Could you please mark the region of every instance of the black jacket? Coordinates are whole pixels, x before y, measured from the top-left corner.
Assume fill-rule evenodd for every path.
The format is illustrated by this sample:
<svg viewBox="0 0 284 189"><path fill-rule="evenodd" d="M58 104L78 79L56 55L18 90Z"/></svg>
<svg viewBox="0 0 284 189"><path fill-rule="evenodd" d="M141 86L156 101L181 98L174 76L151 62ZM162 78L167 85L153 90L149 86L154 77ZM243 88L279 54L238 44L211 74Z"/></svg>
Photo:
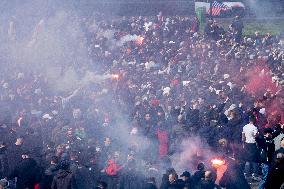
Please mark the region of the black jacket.
<svg viewBox="0 0 284 189"><path fill-rule="evenodd" d="M276 189L280 188L280 187L284 182L284 175L283 177L284 169L284 161L282 160L277 160L277 162L273 165L268 174L267 179L265 185L265 189Z"/></svg>
<svg viewBox="0 0 284 189"><path fill-rule="evenodd" d="M201 180L197 186L196 189L220 189L220 187L213 182L214 181L206 180Z"/></svg>
<svg viewBox="0 0 284 189"><path fill-rule="evenodd" d="M12 179L17 177L17 189L22 189L24 188L33 189L35 184L39 182L40 178L40 170L35 160L31 158L27 158L27 159L22 160L19 165L15 167L15 168L11 173L8 178L11 179Z"/></svg>
<svg viewBox="0 0 284 189"><path fill-rule="evenodd" d="M142 175L140 175L137 171L133 170L125 170L124 172L123 170L121 177L120 176L119 188L122 189L133 189L133 188L137 189L141 189L143 184L142 179Z"/></svg>
<svg viewBox="0 0 284 189"><path fill-rule="evenodd" d="M190 179L187 181L183 181L183 188L186 187L187 189L191 189L193 186L191 180Z"/></svg>
<svg viewBox="0 0 284 189"><path fill-rule="evenodd" d="M250 189L250 187L243 173L243 171L241 168L240 164L235 161L231 160L233 161L229 161L228 167L227 169L223 175L220 181L220 186L225 188L228 189Z"/></svg>
<svg viewBox="0 0 284 189"><path fill-rule="evenodd" d="M203 170L198 170L198 172L197 170L191 178L192 185L196 185L200 182L203 177L204 179L205 173L205 171Z"/></svg>
<svg viewBox="0 0 284 189"><path fill-rule="evenodd" d="M80 189L88 189L93 188L91 187L95 184L93 180L95 179L93 178L92 177L91 172L87 167L79 165L77 169L73 174L76 181L76 186Z"/></svg>
<svg viewBox="0 0 284 189"><path fill-rule="evenodd" d="M77 189L77 186L76 181L71 171L67 170L59 170L59 171L53 179L52 186L51 188L54 189Z"/></svg>
<svg viewBox="0 0 284 189"><path fill-rule="evenodd" d="M167 189L168 183L169 185L168 175L167 174L163 174L162 181L160 188L161 189Z"/></svg>
<svg viewBox="0 0 284 189"><path fill-rule="evenodd" d="M158 189L156 185L155 184L151 182L146 182L148 183L144 184L143 189Z"/></svg>
<svg viewBox="0 0 284 189"><path fill-rule="evenodd" d="M275 149L274 138L278 136L278 134L280 133L276 132L274 134L273 132L272 138L267 138L263 136L259 136L256 141L259 149L260 149L260 154L261 162L264 163L268 164L272 163L272 162L274 158Z"/></svg>
<svg viewBox="0 0 284 189"><path fill-rule="evenodd" d="M184 184L182 182L178 181L174 181L173 183L169 183L167 189L183 189Z"/></svg>
<svg viewBox="0 0 284 189"><path fill-rule="evenodd" d="M6 148L4 147L2 148L0 148L0 177L3 178L9 175L7 175L8 173L8 160L6 152Z"/></svg>
<svg viewBox="0 0 284 189"><path fill-rule="evenodd" d="M18 164L22 161L22 157L21 156L23 152L23 148L22 145L17 145L13 144L13 145L9 147L7 152L8 154L8 158L9 170L12 171L13 171Z"/></svg>
<svg viewBox="0 0 284 189"><path fill-rule="evenodd" d="M45 171L43 175L43 177L41 181L41 187L39 188L44 189L51 189L51 185L53 180L53 178L56 174L58 171L59 170L58 165L50 165Z"/></svg>
<svg viewBox="0 0 284 189"><path fill-rule="evenodd" d="M143 189L158 189L154 183L148 182L145 184L144 183Z"/></svg>

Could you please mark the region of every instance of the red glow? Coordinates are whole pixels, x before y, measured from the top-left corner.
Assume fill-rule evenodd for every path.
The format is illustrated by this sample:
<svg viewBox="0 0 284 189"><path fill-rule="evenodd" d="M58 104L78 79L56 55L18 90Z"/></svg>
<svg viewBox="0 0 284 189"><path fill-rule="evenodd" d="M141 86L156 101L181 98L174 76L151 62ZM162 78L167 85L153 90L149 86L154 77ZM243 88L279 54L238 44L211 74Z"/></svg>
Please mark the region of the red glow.
<svg viewBox="0 0 284 189"><path fill-rule="evenodd" d="M223 176L227 169L228 168L226 163L224 159L215 158L211 160L212 165L215 169L216 167L217 173L216 183L219 184L219 182Z"/></svg>
<svg viewBox="0 0 284 189"><path fill-rule="evenodd" d="M258 97L262 97L266 91L271 91L274 95L279 89L279 88L274 82L273 84L272 77L270 71L270 70L266 64L261 63L258 65L256 65L252 67L252 68L248 70L247 75L246 91L252 95Z"/></svg>

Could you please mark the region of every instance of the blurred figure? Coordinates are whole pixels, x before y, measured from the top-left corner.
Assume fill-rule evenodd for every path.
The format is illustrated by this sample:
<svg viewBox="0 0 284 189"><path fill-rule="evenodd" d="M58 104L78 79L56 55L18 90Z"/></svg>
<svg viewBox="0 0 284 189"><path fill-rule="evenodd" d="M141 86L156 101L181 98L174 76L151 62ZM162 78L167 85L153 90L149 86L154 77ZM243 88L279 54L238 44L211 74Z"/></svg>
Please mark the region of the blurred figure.
<svg viewBox="0 0 284 189"><path fill-rule="evenodd" d="M278 153L276 156L276 160L274 161L272 166L268 174L265 185L264 186L265 189L273 189L280 188L281 186L284 182L284 175L283 177L284 169L284 154L282 153Z"/></svg>
<svg viewBox="0 0 284 189"><path fill-rule="evenodd" d="M21 162L22 158L22 154L24 149L23 148L24 138L23 136L19 136L16 138L16 142L13 145L9 147L8 152L8 159L9 167L10 171L14 170L17 165Z"/></svg>
<svg viewBox="0 0 284 189"><path fill-rule="evenodd" d="M146 183L144 185L142 189L158 189L156 185L156 182L154 177L151 177L146 179Z"/></svg>
<svg viewBox="0 0 284 189"><path fill-rule="evenodd" d="M201 180L201 179L205 177L205 167L204 163L199 163L197 166L197 170L193 175L191 178L192 185L194 186L198 184Z"/></svg>
<svg viewBox="0 0 284 189"><path fill-rule="evenodd" d="M7 175L9 171L8 166L8 162L7 151L6 144L4 142L0 141L0 178L8 177L7 176Z"/></svg>
<svg viewBox="0 0 284 189"><path fill-rule="evenodd" d="M206 171L205 174L205 178L203 179L197 184L196 189L220 189L220 187L219 186L215 184L213 172L209 171Z"/></svg>
<svg viewBox="0 0 284 189"><path fill-rule="evenodd" d="M241 16L236 16L231 25L231 27L233 30L233 34L235 42L240 43L241 41L242 35L242 31L244 27L243 23L240 17Z"/></svg>
<svg viewBox="0 0 284 189"><path fill-rule="evenodd" d="M188 171L184 171L180 177L182 178L183 184L183 189L190 189L192 185L190 176L191 176L189 172Z"/></svg>
<svg viewBox="0 0 284 189"><path fill-rule="evenodd" d="M264 189L264 184L266 181L267 177L273 158L275 152L275 148L274 139L281 132L272 131L274 130L270 128L266 128L264 129L264 133L263 135L258 137L257 140L258 147L260 150L261 165L262 173L262 180L260 184L259 189Z"/></svg>
<svg viewBox="0 0 284 189"><path fill-rule="evenodd" d="M0 182L0 189L9 189L10 188L9 185L8 181L5 179L1 179Z"/></svg>
<svg viewBox="0 0 284 189"><path fill-rule="evenodd" d="M171 173L169 176L169 183L167 187L167 189L183 189L183 183L179 182L178 177L179 176L175 173Z"/></svg>
<svg viewBox="0 0 284 189"><path fill-rule="evenodd" d="M252 170L252 175L254 179L257 179L258 173L258 164L257 164L259 160L259 152L256 143L256 139L255 139L258 133L258 130L256 126L254 125L255 119L254 117L250 117L249 120L249 124L245 125L243 128L242 134L242 138L244 143L244 151L246 154L246 168L245 170L246 176L249 176Z"/></svg>
<svg viewBox="0 0 284 189"><path fill-rule="evenodd" d="M131 188L141 189L143 181L142 183L143 178L142 174L139 173L139 170L136 169L136 161L130 156L134 156L131 154L129 155L128 156L128 160L124 169L121 174L119 184L119 188L122 189L133 189Z"/></svg>
<svg viewBox="0 0 284 189"><path fill-rule="evenodd" d="M59 160L57 156L52 156L51 159L49 167L44 171L43 177L41 181L41 185L40 188L43 189L51 189L52 182L54 177L57 173L59 169L59 164L58 166Z"/></svg>
<svg viewBox="0 0 284 189"><path fill-rule="evenodd" d="M107 165L105 169L104 170L108 187L113 188L117 188L119 183L119 176L123 168L123 166L119 165L118 162L118 153L116 153L112 158L107 161Z"/></svg>
<svg viewBox="0 0 284 189"><path fill-rule="evenodd" d="M169 170L168 168L165 174L163 174L162 178L162 182L160 188L161 189L167 189L167 187L169 184L169 175L173 173L177 173L176 172L173 168L169 168Z"/></svg>
<svg viewBox="0 0 284 189"><path fill-rule="evenodd" d="M22 160L12 171L8 177L9 179L13 179L16 178L16 189L34 189L34 188L37 183L39 183L40 177L40 170L35 160L31 158L30 157L30 152L28 151L24 151L22 154Z"/></svg>
<svg viewBox="0 0 284 189"><path fill-rule="evenodd" d="M54 189L79 189L77 186L76 180L75 180L74 176L70 170L70 163L68 160L64 160L60 162L60 168L58 172L54 177L53 179L51 188Z"/></svg>
<svg viewBox="0 0 284 189"><path fill-rule="evenodd" d="M234 159L229 159L227 160L228 164L227 169L224 173L219 182L219 185L227 189L250 189L250 186L247 181L244 175L243 170L241 164Z"/></svg>
<svg viewBox="0 0 284 189"><path fill-rule="evenodd" d="M274 155L275 159L277 157L275 156L279 153L280 153L284 154L284 136L280 141L280 148L277 150L276 151Z"/></svg>
<svg viewBox="0 0 284 189"><path fill-rule="evenodd" d="M92 173L87 166L88 164L79 158L82 157L83 159L85 154L75 151L72 151L70 154L70 170L72 173L76 181L76 184L78 188L88 188L93 187L94 181L93 183L94 178L92 178Z"/></svg>
<svg viewBox="0 0 284 189"><path fill-rule="evenodd" d="M191 31L192 33L199 32L200 24L200 22L197 16L195 16L191 24Z"/></svg>
<svg viewBox="0 0 284 189"><path fill-rule="evenodd" d="M204 33L205 37L207 37L209 39L213 39L214 31L213 24L213 20L209 19L211 20L208 20L206 25L204 29Z"/></svg>

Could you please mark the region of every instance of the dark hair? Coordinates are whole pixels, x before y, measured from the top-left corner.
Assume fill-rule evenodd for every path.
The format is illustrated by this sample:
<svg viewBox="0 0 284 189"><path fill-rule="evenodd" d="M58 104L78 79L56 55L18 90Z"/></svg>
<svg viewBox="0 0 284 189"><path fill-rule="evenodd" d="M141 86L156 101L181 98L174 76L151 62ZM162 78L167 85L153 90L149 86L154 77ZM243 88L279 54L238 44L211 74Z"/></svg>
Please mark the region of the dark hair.
<svg viewBox="0 0 284 189"><path fill-rule="evenodd" d="M59 162L59 158L56 156L52 156L51 159L51 161L57 164Z"/></svg>
<svg viewBox="0 0 284 189"><path fill-rule="evenodd" d="M200 170L204 170L205 168L205 167L204 163L200 163L197 165L197 169Z"/></svg>
<svg viewBox="0 0 284 189"><path fill-rule="evenodd" d="M272 128L265 128L264 130L264 134L273 133L273 132Z"/></svg>
<svg viewBox="0 0 284 189"><path fill-rule="evenodd" d="M249 122L255 122L256 121L255 116L251 115L249 118Z"/></svg>

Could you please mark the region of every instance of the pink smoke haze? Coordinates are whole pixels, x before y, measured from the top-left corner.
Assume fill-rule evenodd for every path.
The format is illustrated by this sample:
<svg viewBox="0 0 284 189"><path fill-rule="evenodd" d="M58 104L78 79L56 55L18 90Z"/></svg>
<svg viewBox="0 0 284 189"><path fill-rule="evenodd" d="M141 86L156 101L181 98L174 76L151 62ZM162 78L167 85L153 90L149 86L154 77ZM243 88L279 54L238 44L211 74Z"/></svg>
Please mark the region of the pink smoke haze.
<svg viewBox="0 0 284 189"><path fill-rule="evenodd" d="M284 101L283 97L277 97L267 102L265 106L267 116L267 120L268 122L267 127L271 127L278 123L284 123L284 106L283 108L284 102L282 101Z"/></svg>
<svg viewBox="0 0 284 189"><path fill-rule="evenodd" d="M278 92L282 90L281 86L277 86L276 83L273 82L271 72L269 68L266 63L262 62L261 62L254 65L248 69L246 73L246 77L247 81L245 85L245 91L249 94L257 98L262 99L264 95L268 98L264 104L266 117L267 117L268 123L266 126L269 127L273 126L281 121L281 118L283 123L284 114L283 113L283 99L280 95L282 94Z"/></svg>
<svg viewBox="0 0 284 189"><path fill-rule="evenodd" d="M268 91L269 91L274 94L280 89L272 80L272 76L270 72L270 70L266 64L262 63L261 63L257 65L253 65L250 69L248 69L246 74L247 80L245 87L246 92L256 97L261 97Z"/></svg>

